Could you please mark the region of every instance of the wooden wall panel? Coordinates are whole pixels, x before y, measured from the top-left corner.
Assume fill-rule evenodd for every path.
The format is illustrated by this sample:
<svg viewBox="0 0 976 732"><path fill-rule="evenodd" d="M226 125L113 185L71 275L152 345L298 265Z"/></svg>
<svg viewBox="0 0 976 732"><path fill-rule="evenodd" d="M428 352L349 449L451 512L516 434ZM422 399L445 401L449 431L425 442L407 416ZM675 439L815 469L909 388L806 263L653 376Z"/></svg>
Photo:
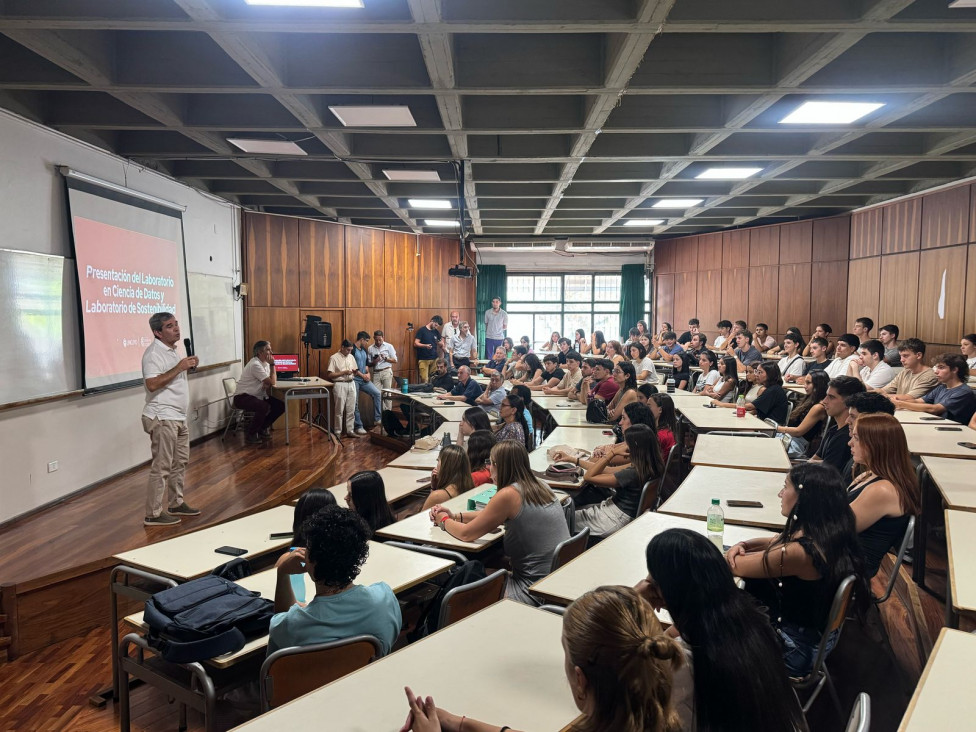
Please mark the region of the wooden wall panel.
<svg viewBox="0 0 976 732"><path fill-rule="evenodd" d="M254 299L248 301L250 306L294 307L299 305L299 278L300 260L298 219L278 216L248 214L245 218L247 281L253 284Z"/></svg>
<svg viewBox="0 0 976 732"><path fill-rule="evenodd" d="M779 296L779 267L774 265L759 267L749 267L748 302L748 314L747 321L751 328L757 322L764 322L768 324L771 333L779 333L777 300Z"/></svg>
<svg viewBox="0 0 976 732"><path fill-rule="evenodd" d="M856 259L880 255L882 251L882 237L884 213L884 207L878 207L865 211L852 214L850 225L850 242L849 255L850 259Z"/></svg>
<svg viewBox="0 0 976 732"><path fill-rule="evenodd" d="M848 286L848 262L846 261L814 262L811 277L811 329L803 334L808 338L817 324L824 323L831 325L835 334L839 335L846 331L848 318L847 298Z"/></svg>
<svg viewBox="0 0 976 732"><path fill-rule="evenodd" d="M970 222L970 228L968 240L970 242L976 242L976 183L970 186L970 212L969 216Z"/></svg>
<svg viewBox="0 0 976 732"><path fill-rule="evenodd" d="M921 245L922 249L956 245L975 240L970 238L971 195L972 185L963 185L924 196L921 201Z"/></svg>
<svg viewBox="0 0 976 732"><path fill-rule="evenodd" d="M371 341L374 330L383 329L385 334L385 308L346 308L343 313L344 337L354 342L357 334L360 330L368 332ZM334 342L339 339L334 335Z"/></svg>
<svg viewBox="0 0 976 732"><path fill-rule="evenodd" d="M419 259L416 255L416 236L404 233L387 231L385 235L384 271L386 279L386 306L398 308L415 307L419 305Z"/></svg>
<svg viewBox="0 0 976 732"><path fill-rule="evenodd" d="M698 243L699 237L695 236L690 236L674 240L674 268L675 272L692 272L697 271L699 267L698 250Z"/></svg>
<svg viewBox="0 0 976 732"><path fill-rule="evenodd" d="M747 319L749 304L749 268L744 267L722 270L722 318L733 321L740 319Z"/></svg>
<svg viewBox="0 0 976 732"><path fill-rule="evenodd" d="M956 343L962 333L965 316L967 255L968 246L925 250L920 253L917 336L928 343Z"/></svg>
<svg viewBox="0 0 976 732"><path fill-rule="evenodd" d="M466 319L471 320L476 305L476 290L474 278L468 280L456 278L449 278L449 306L453 309L463 310L470 309L472 316ZM470 256L470 251L467 251L465 263L473 269L473 257ZM451 267L456 263L452 262Z"/></svg>
<svg viewBox="0 0 976 732"><path fill-rule="evenodd" d="M879 319L876 323L876 330L886 323L892 323L898 326L903 338L917 333L917 307L919 264L919 252L915 251L883 257L881 262L880 285Z"/></svg>
<svg viewBox="0 0 976 732"><path fill-rule="evenodd" d="M838 335L845 333L856 318L867 316L873 319L875 323L879 323L881 256L851 261L849 271L847 307L848 320L838 326L833 322L834 333Z"/></svg>
<svg viewBox="0 0 976 732"><path fill-rule="evenodd" d="M716 269L721 269L723 260L723 233L714 233L698 236L698 268L703 271Z"/></svg>
<svg viewBox="0 0 976 732"><path fill-rule="evenodd" d="M344 311L340 309L330 309L311 308L299 310L299 322L303 328L306 315L315 315L332 324L332 346L325 349L314 349L310 351L310 356L308 373L305 373L305 355L303 350L298 351L301 355L301 366L303 374L325 378L329 357L339 349L339 345L344 338L348 338L346 331L344 319Z"/></svg>
<svg viewBox="0 0 976 732"><path fill-rule="evenodd" d="M780 226L780 247L779 260L780 264L804 263L812 261L813 227L813 221L803 221Z"/></svg>
<svg viewBox="0 0 976 732"><path fill-rule="evenodd" d="M889 254L900 253L919 249L922 215L922 198L913 198L882 207L883 212L882 241L882 254Z"/></svg>
<svg viewBox="0 0 976 732"><path fill-rule="evenodd" d="M655 285L655 292L656 298L655 311L658 324L663 321L674 322L674 305L673 301L674 297L675 278L673 274L657 275Z"/></svg>
<svg viewBox="0 0 976 732"><path fill-rule="evenodd" d="M669 274L674 273L675 247L677 240L665 240L655 242L654 248L655 274Z"/></svg>
<svg viewBox="0 0 976 732"><path fill-rule="evenodd" d="M851 216L847 215L822 219L813 220L812 249L812 261L816 262L833 261L845 261L849 260L851 232Z"/></svg>
<svg viewBox="0 0 976 732"><path fill-rule="evenodd" d="M745 229L723 232L723 260L722 268L726 270L748 266L750 255L750 231ZM733 321L737 318L727 318Z"/></svg>
<svg viewBox="0 0 976 732"><path fill-rule="evenodd" d="M764 226L750 230L750 249L749 263L751 267L779 264L780 234L781 226Z"/></svg>
<svg viewBox="0 0 976 732"><path fill-rule="evenodd" d="M976 244L969 244L968 251L967 282L965 300L965 318L962 333L967 334L976 333ZM974 194L976 194L976 186L974 186Z"/></svg>
<svg viewBox="0 0 976 732"><path fill-rule="evenodd" d="M778 328L774 333L779 336L783 335L789 327L797 327L806 337L812 332L811 321L811 292L812 264L807 262L794 264L781 264L779 270L778 297Z"/></svg>
<svg viewBox="0 0 976 732"><path fill-rule="evenodd" d="M279 353L301 353L300 335L304 322L298 308L258 308L252 307L247 310L244 345L245 354L250 358L252 345L259 340L269 340L272 344L273 350Z"/></svg>
<svg viewBox="0 0 976 732"><path fill-rule="evenodd" d="M456 242L430 236L420 235L420 280L419 307L433 311L425 317L429 318L438 308L443 308L450 301L450 286L447 270L456 264Z"/></svg>
<svg viewBox="0 0 976 732"><path fill-rule="evenodd" d="M398 363L394 368L395 375L416 378L416 362L413 356L413 333L406 330L407 322L413 322L415 329L425 324L416 321L416 309L385 308L385 320L383 328L386 338L393 346L397 353Z"/></svg>
<svg viewBox="0 0 976 732"><path fill-rule="evenodd" d="M712 342L717 334L717 322L723 318L722 305L722 271L717 269L698 272L697 289L697 316L701 322L701 329L710 336L709 342Z"/></svg>
<svg viewBox="0 0 976 732"><path fill-rule="evenodd" d="M387 282L384 272L384 240L385 234L382 230L345 226L345 298L347 307L384 307Z"/></svg>
<svg viewBox="0 0 976 732"><path fill-rule="evenodd" d="M697 281L699 276L697 272L680 272L675 274L674 309L674 318L673 323L678 333L683 332L686 328L687 321L698 313L697 300Z"/></svg>
<svg viewBox="0 0 976 732"><path fill-rule="evenodd" d="M299 231L300 265L299 271L300 285L300 306L305 307L341 307L345 304L344 297L345 293L342 284L344 268L344 239L343 226L336 223L299 219Z"/></svg>

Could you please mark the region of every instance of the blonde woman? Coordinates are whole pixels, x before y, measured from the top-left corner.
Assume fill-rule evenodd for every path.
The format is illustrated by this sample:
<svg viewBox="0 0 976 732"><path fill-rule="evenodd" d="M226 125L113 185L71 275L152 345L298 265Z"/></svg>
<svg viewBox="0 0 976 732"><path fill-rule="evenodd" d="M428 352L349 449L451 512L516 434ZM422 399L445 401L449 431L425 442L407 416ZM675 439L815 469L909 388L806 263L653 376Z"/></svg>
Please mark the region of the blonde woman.
<svg viewBox="0 0 976 732"><path fill-rule="evenodd" d="M567 520L559 499L546 484L532 473L525 445L511 440L504 440L495 445L491 452L491 481L500 488L482 511L453 512L441 505L434 505L430 511L431 520L452 536L462 541L473 541L504 525L504 550L512 565L512 572L506 591L506 597L531 605L539 604L528 592L528 586L548 575L556 546L570 537Z"/></svg>
<svg viewBox="0 0 976 732"><path fill-rule="evenodd" d="M474 485L470 462L467 454L463 448L456 444L452 444L442 448L439 456L437 465L432 472L431 478L431 490L421 510L426 510L441 502L448 500L473 489Z"/></svg>

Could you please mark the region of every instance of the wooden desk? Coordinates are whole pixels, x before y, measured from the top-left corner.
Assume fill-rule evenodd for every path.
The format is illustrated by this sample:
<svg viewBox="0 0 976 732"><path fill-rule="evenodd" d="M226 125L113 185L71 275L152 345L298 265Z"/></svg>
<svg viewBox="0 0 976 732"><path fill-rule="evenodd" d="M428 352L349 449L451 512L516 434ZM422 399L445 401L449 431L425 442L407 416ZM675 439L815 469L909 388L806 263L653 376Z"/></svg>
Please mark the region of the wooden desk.
<svg viewBox="0 0 976 732"><path fill-rule="evenodd" d="M550 415L558 427L571 427L604 430L609 429L611 425L587 422L585 410L579 409L555 409L550 412Z"/></svg>
<svg viewBox="0 0 976 732"><path fill-rule="evenodd" d="M971 442L976 443L976 431L956 423L947 426L961 427L961 431L938 431L936 425L927 424L907 424L903 426L910 452L916 455L960 458L972 460L976 458L976 449L970 449L959 446L958 442Z"/></svg>
<svg viewBox="0 0 976 732"><path fill-rule="evenodd" d="M692 465L738 468L779 472L787 472L792 468L781 440L776 439L724 436L720 434L704 434L698 436L691 460Z"/></svg>
<svg viewBox="0 0 976 732"><path fill-rule="evenodd" d="M925 467L941 494L946 506L951 509L966 511L976 511L976 475L973 464L961 459L924 456L921 461Z"/></svg>
<svg viewBox="0 0 976 732"><path fill-rule="evenodd" d="M403 689L406 685L422 696L432 696L440 707L469 717L512 726L517 729L554 731L567 728L579 715L564 673L564 656L561 643L562 617L511 601L502 601L303 697L263 715L237 728L245 732L275 732L325 726L332 732L351 732L399 730L409 709Z"/></svg>
<svg viewBox="0 0 976 732"><path fill-rule="evenodd" d="M585 405L575 400L571 401L565 396L549 396L541 394L537 395L533 392L533 402L543 409L551 412L555 410L581 410L585 411Z"/></svg>
<svg viewBox="0 0 976 732"><path fill-rule="evenodd" d="M496 533L487 534L472 542L460 541L432 523L427 510L426 510L378 530L376 534L384 538L421 544L427 544L459 551L472 552L481 552L504 537L504 528L500 527ZM453 511L467 511L467 499L484 491L489 486L483 485L447 501L443 505Z"/></svg>
<svg viewBox="0 0 976 732"><path fill-rule="evenodd" d="M444 402L434 402L431 407L433 411L446 421L451 422L460 422L464 416L464 412L472 406L456 400L454 405L450 405L442 406Z"/></svg>
<svg viewBox="0 0 976 732"><path fill-rule="evenodd" d="M550 434L530 455L530 465L533 470L543 474L551 464L548 454L549 448L561 445L566 445L592 452L595 447L604 444L611 444L615 441L613 435L607 435L603 432L610 429L605 424L602 429L592 429L585 427L557 427ZM574 489L581 485L582 480L570 481L563 479L547 478L545 480L553 487Z"/></svg>
<svg viewBox="0 0 976 732"><path fill-rule="evenodd" d="M976 718L976 697L973 693L972 674L973 659L976 655L976 636L955 630L943 628L931 653L898 730L902 732L931 732L935 730L962 729L969 724L964 720Z"/></svg>
<svg viewBox="0 0 976 732"><path fill-rule="evenodd" d="M396 547L387 546L380 542L370 541L368 557L355 581L359 585L368 585L385 581L397 595L455 566L451 560L432 556ZM249 640L241 650L208 660L208 664L218 668L228 668L256 652L264 653L268 642L268 635ZM259 592L262 597L274 599L278 570L272 568L241 580L237 583L249 590ZM143 619L143 613L139 612L125 618L126 624L137 631L144 632L148 629ZM315 594L315 586L310 576L305 574L306 598L311 599Z"/></svg>
<svg viewBox="0 0 976 732"><path fill-rule="evenodd" d="M383 479L387 501L391 505L412 494L429 488L429 476L425 476L417 470L388 466L377 471ZM339 506L346 507L347 481L328 488L335 497ZM424 478L428 481L424 483L418 482Z"/></svg>
<svg viewBox="0 0 976 732"><path fill-rule="evenodd" d="M387 468L407 469L415 473L420 470L427 471L431 470L436 466L440 453L440 446L431 450L421 450L413 448L402 454L387 464ZM450 424L459 425L459 423L447 423Z"/></svg>
<svg viewBox="0 0 976 732"><path fill-rule="evenodd" d="M901 424L912 424L953 426L959 426L959 423L922 412L918 412L902 409L896 409L894 416Z"/></svg>
<svg viewBox="0 0 976 732"><path fill-rule="evenodd" d="M679 528L691 529L705 535L705 521L678 517L652 512L647 512L558 570L530 587L530 592L548 602L567 605L581 595L601 585L620 585L633 586L647 575L645 552L648 543L656 535L670 529ZM774 536L771 532L755 528L726 525L723 543L729 545L749 539ZM670 619L659 615L666 622L670 623Z"/></svg>
<svg viewBox="0 0 976 732"><path fill-rule="evenodd" d="M112 557L122 564L144 569L155 574L173 578L180 582L208 574L212 569L234 558L227 555L215 553L215 549L224 546L240 547L249 551L242 557L249 559L290 546L291 538L271 540L269 534L291 531L295 509L289 505L281 505L271 509L116 555Z"/></svg>
<svg viewBox="0 0 976 732"><path fill-rule="evenodd" d="M785 525L785 518L780 514L781 504L778 494L785 484L785 474L761 471L701 466L694 467L672 496L660 508L658 512L704 520L712 498L720 498L726 524L735 524L780 529ZM727 505L727 499L756 500L763 504L763 508L734 508Z"/></svg>
<svg viewBox="0 0 976 732"><path fill-rule="evenodd" d="M715 430L731 431L752 430L773 432L774 430L771 426L750 413L741 418L736 417L736 409L716 407L711 408L688 406L676 402L676 407L697 432L705 432Z"/></svg>
<svg viewBox="0 0 976 732"><path fill-rule="evenodd" d="M961 612L969 614L976 613L976 565L972 562L976 554L976 513L968 511L945 510L945 519L948 565L946 592L946 625L953 628L958 627L958 614Z"/></svg>

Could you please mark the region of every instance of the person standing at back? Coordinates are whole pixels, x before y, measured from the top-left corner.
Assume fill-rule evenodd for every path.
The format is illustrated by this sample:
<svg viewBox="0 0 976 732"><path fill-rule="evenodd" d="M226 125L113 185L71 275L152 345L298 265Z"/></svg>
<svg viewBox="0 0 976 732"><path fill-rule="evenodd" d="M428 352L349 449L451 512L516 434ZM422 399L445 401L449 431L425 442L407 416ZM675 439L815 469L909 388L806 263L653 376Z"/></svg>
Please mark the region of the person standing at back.
<svg viewBox="0 0 976 732"><path fill-rule="evenodd" d="M147 491L144 526L170 526L180 523L180 516L199 516L200 511L186 504L183 497L184 477L189 455L189 438L186 418L189 402L187 371L197 366L199 361L195 355L180 359L176 349L181 335L178 322L172 313L160 312L151 316L149 324L155 339L142 356L142 370L146 392L146 403L142 413L142 426L151 439L152 460ZM168 495L168 511L163 510L164 493Z"/></svg>
<svg viewBox="0 0 976 732"><path fill-rule="evenodd" d="M369 347L368 352L374 383L379 390L393 388L393 366L398 362L396 352L393 346L385 340L384 332L380 330L374 330L374 344ZM390 400L383 400L383 410L390 409Z"/></svg>
<svg viewBox="0 0 976 732"><path fill-rule="evenodd" d="M357 368L353 378L357 393L354 417L355 433L361 435L366 434L360 414L358 394L365 393L372 398L374 406L374 424L378 425L381 421L382 399L380 390L373 381L369 368L370 361L368 352L369 334L365 331L358 331L352 354L357 364Z"/></svg>
<svg viewBox="0 0 976 732"><path fill-rule="evenodd" d="M330 357L326 378L333 383L333 394L335 401L335 429L337 434L345 433L345 437L354 438L360 437L354 430L355 417L356 389L353 381L357 368L356 360L352 355L353 344L345 339L341 342L340 349Z"/></svg>
<svg viewBox="0 0 976 732"><path fill-rule="evenodd" d="M415 336L414 343L419 373L419 379L421 383L426 382L437 358L441 343L440 329L443 324L443 320L440 315L433 315L427 325L420 327Z"/></svg>
<svg viewBox="0 0 976 732"><path fill-rule="evenodd" d="M501 345L506 333L508 324L508 315L501 307L501 299L496 296L491 300L491 308L484 313L484 322L486 327L485 342L485 357L488 358L494 353L496 348Z"/></svg>

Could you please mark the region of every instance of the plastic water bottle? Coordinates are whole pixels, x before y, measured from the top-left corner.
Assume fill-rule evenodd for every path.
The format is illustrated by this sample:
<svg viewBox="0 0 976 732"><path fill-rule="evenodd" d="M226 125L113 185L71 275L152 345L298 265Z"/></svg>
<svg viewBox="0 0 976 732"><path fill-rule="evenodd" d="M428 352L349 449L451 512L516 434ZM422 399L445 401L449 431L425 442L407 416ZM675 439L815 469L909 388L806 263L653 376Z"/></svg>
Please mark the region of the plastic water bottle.
<svg viewBox="0 0 976 732"><path fill-rule="evenodd" d="M441 444L443 448L452 444L452 439L449 431L446 431L443 435Z"/></svg>
<svg viewBox="0 0 976 732"><path fill-rule="evenodd" d="M736 411L735 413L737 418L743 418L746 416L745 401L744 395L739 395L736 402Z"/></svg>
<svg viewBox="0 0 976 732"><path fill-rule="evenodd" d="M668 377L666 384L666 389L667 393L675 393L675 380L672 374L671 376Z"/></svg>
<svg viewBox="0 0 976 732"><path fill-rule="evenodd" d="M720 505L720 500L714 497L707 512L707 537L719 550L724 552L724 513Z"/></svg>
<svg viewBox="0 0 976 732"><path fill-rule="evenodd" d="M409 391L408 382L408 378L401 378L401 392L406 395Z"/></svg>

